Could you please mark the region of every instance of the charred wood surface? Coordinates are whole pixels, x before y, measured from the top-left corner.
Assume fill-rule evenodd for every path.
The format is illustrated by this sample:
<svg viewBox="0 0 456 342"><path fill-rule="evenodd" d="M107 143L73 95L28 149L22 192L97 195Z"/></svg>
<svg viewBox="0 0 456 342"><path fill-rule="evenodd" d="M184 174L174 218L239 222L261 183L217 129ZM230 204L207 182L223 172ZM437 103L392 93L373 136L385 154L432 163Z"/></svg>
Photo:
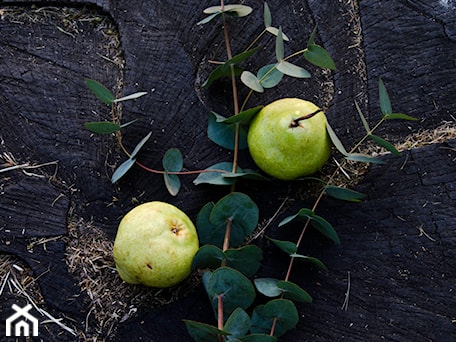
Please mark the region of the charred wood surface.
<svg viewBox="0 0 456 342"><path fill-rule="evenodd" d="M200 169L231 158L231 154L214 146L206 137L208 111L229 115L232 106L227 82L221 81L209 90L198 89L211 70L207 59L221 59L225 54L220 26L195 26L204 8L214 4L209 1L32 1L4 1L2 5L5 9L30 10L45 6L88 8L118 30L119 44L95 21L79 21L75 27L53 16L37 19L0 20L0 133L2 154L14 157L18 164L36 165L58 161L58 167L53 164L36 169L19 169L0 174L0 252L16 255L27 263L36 276L49 309L64 313L81 325L88 312L84 295L65 264L65 246L60 240L32 246L37 240L65 236L69 215L93 221L113 240L120 217L134 206L133 201L166 200L185 210L193 220L204 203L220 198L226 190L194 186L191 178L183 178L183 188L177 197L168 196L161 177L136 169L114 187L108 180L123 158L112 137L92 136L83 126L86 121L110 120L110 109L98 102L83 83L85 78L97 79L118 95L147 90L148 96L122 105L122 121L139 120L124 132L124 143L130 150L151 130L154 135L139 156L144 164L160 170L162 157L167 148L178 147L184 154L186 169ZM456 184L454 140L402 152L401 158L384 157L389 164L372 167L356 189L370 195L362 204L347 204L329 200L319 210L337 229L343 244L336 247L311 233L302 251L322 259L330 270L324 274L308 267L296 268L294 279L314 296L314 304L299 306L301 319L297 329L285 336L283 340L393 340L397 341L448 340L456 338L455 289L455 210ZM276 89L252 99L251 106L285 97L304 97L325 108L332 126L348 146L364 134L353 103L356 99L372 124L379 119L377 83L381 76L389 91L394 110L420 118L416 123L393 121L384 126L381 133L399 144L410 134L454 120L456 84L456 8L452 1L345 2L292 0L270 3L274 23L293 38L286 48L290 52L304 47L314 26L318 24L318 40L332 55L339 70L327 74L309 66L313 78L307 81L287 79ZM212 320L203 290L197 289L191 296L173 304L140 315L118 326L118 341L135 335L138 340L182 340L187 336L181 318ZM286 195L296 198L287 215L308 202L298 200L299 185L279 182L266 190L262 185L243 185L262 209L262 219L267 219ZM262 28L262 0L248 2L256 10L250 20L231 22L233 51L241 51ZM264 243L266 261L261 274L283 276L287 261L272 247ZM253 71L274 60L273 40L267 46L272 54L247 62L245 67ZM255 167L246 152L240 156L243 167ZM17 301L13 297L2 300L1 323L5 319L4 305ZM271 230L273 236L283 238L294 232ZM348 308L341 309L348 291ZM59 338L47 331L50 340Z"/></svg>

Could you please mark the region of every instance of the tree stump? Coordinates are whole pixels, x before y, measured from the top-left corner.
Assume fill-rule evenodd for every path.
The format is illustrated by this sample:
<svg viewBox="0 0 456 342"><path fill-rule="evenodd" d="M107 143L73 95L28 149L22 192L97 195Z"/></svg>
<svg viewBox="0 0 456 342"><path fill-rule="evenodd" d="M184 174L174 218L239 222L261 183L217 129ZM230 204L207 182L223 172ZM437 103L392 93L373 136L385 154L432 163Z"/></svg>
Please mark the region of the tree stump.
<svg viewBox="0 0 456 342"><path fill-rule="evenodd" d="M207 60L225 58L223 39L219 25L196 26L204 8L214 5L212 1L155 2L107 0L49 1L3 1L0 24L0 102L2 167L22 166L0 174L0 253L15 255L29 266L40 287L47 310L58 317L65 316L75 328L84 331L92 300L80 286L78 277L68 271L65 236L70 217L90 221L113 241L120 218L138 202L154 200L167 201L186 211L193 220L204 203L221 198L227 189L193 185L191 177L183 178L183 188L176 198L167 193L162 178L135 168L117 184L110 184L110 177L123 158L112 137L93 136L83 127L86 121L110 120L110 109L97 101L84 84L84 78L96 79L119 95L147 90L148 96L122 105L122 122L138 119L122 136L129 150L151 130L154 134L140 155L141 163L160 170L162 156L168 148L177 147L183 152L185 169L203 169L219 161L229 161L232 154L216 147L206 136L208 113L212 110L228 116L232 108L228 84L223 81L206 91L199 88L212 69ZM310 231L301 253L319 257L330 269L324 273L304 264L294 270L293 279L315 298L311 305L299 305L300 321L296 329L283 336L282 341L311 340L453 340L456 336L455 265L456 235L454 227L456 187L455 140L433 142L423 133L419 147L412 145L398 157L384 156L387 165L372 166L354 189L369 195L360 205L326 199L318 212L332 223L343 242L337 247ZM318 42L332 54L338 69L330 74L309 66L313 78L306 80L286 79L279 87L252 99L251 106L267 103L281 97L304 97L325 108L329 122L348 147L365 134L354 104L356 100L372 125L380 119L377 82L380 77L387 86L395 110L420 118L417 123L392 121L382 127L379 134L400 145L411 135L447 124L454 128L456 58L455 39L456 7L451 1L348 2L291 0L270 4L274 24L293 38L286 46L290 53L304 47L314 26L318 24ZM149 310L143 309L111 330L110 340L190 341L181 319L195 319L215 323L204 292L200 286L176 302ZM270 187L250 183L240 185L258 203L262 220L268 220L287 195L291 200L277 221L312 203L311 199L302 197L302 183L274 182ZM241 51L263 28L262 1L249 1L254 10L249 20L230 19L233 51ZM266 259L259 275L283 277L288 259L264 240L260 241ZM74 336L53 324L40 330L40 337L48 341L75 340ZM26 298L5 295L0 308L0 327L2 331L12 303L26 304ZM244 64L252 72L274 60L274 41L265 45L272 52ZM267 236L293 239L300 226L277 229L273 224ZM90 16L80 21L72 10L85 7ZM255 167L247 153L240 154L243 167Z"/></svg>

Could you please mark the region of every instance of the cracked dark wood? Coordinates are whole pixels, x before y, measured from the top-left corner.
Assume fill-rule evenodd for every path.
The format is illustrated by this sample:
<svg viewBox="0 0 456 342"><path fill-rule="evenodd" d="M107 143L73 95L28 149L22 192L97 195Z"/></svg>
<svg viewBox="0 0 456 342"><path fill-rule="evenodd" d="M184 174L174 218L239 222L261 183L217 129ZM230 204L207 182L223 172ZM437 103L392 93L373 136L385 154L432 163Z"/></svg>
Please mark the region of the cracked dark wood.
<svg viewBox="0 0 456 342"><path fill-rule="evenodd" d="M140 123L130 127L125 134L125 143L130 149L152 129L153 137L141 155L141 161L152 167L161 168L161 156L168 148L179 147L184 154L186 169L204 168L219 160L229 160L230 154L215 147L206 138L207 112L214 109L223 114L230 109L229 95L218 86L203 92L197 89L210 70L204 62L225 53L219 27L194 25L211 1L155 1L3 1L4 6L37 4L79 6L86 4L111 18L119 30L125 65L124 73L99 55L112 56L120 51L106 47L106 40L92 23L81 24L81 32L73 37L60 31L56 22L22 24L0 21L0 106L2 150L10 152L21 162L42 163L59 160L55 181L27 176L17 171L1 174L0 221L0 252L16 254L28 263L36 275L50 310L66 313L82 326L88 309L75 279L68 274L64 261L64 247L61 242L50 243L46 251L40 247L30 253L26 248L34 238L64 235L69 212L93 221L113 238L119 218L132 207L131 199L136 196L142 201L158 199L173 203L182 208L193 218L205 201L218 199L225 191L193 186L191 178L185 178L182 192L174 199L166 193L161 177L135 170L121 183L113 187L109 181L113 165L120 162L109 138L91 137L82 125L89 120L109 119L109 112L86 90L84 77L94 78L112 88L122 79L124 95L136 91L149 91L148 97L124 105L123 120L140 119ZM455 211L455 142L451 141L402 153L401 158L389 158L386 166L373 167L357 189L370 195L368 200L356 205L327 200L320 210L338 229L342 244L336 247L311 233L302 251L321 258L330 269L326 274L312 270L294 278L314 296L314 304L299 306L301 318L298 328L284 337L284 341L307 340L450 340L456 336L454 251L456 246L454 225ZM378 120L377 81L380 76L389 90L395 110L421 118L417 123L390 122L381 131L395 141L401 141L406 134L436 127L444 121L454 121L455 95L455 8L453 2L433 1L360 2L359 6L331 1L295 1L270 2L274 25L280 25L293 39L287 46L294 51L304 46L311 30L318 22L320 41L335 59L339 70L326 76L311 67L314 77L309 81L287 79L280 87L252 100L252 105L285 96L306 97L325 107L332 125L347 145L359 138L362 128L353 105L355 98L372 123ZM212 320L203 292L199 288L192 297L129 320L119 327L117 340L133 336L154 341L187 340L182 318ZM261 207L263 218L278 207L280 197L298 192L293 185L278 182L268 191L255 184L244 186ZM249 21L238 20L233 26L232 45L238 49L262 29L261 1L249 1L256 10ZM261 274L283 276L285 261L275 249L265 244L266 261ZM348 310L341 310L349 273L351 282ZM248 63L248 68L254 70L270 61L269 57L260 57ZM51 328L45 332L47 340L61 340ZM287 237L291 229L270 232L274 237ZM249 156L242 153L241 164L252 166ZM50 177L56 169L49 165L43 171ZM293 204L287 215L308 202ZM6 316L2 303L0 329ZM113 196L121 200L111 206ZM358 21L362 31L356 31Z"/></svg>

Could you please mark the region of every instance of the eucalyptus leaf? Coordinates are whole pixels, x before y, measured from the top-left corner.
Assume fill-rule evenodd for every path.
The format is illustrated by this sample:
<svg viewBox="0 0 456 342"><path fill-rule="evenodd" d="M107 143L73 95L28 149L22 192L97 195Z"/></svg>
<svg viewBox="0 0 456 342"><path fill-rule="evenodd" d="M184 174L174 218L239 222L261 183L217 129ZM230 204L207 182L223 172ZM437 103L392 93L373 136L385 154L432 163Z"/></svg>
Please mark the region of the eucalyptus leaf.
<svg viewBox="0 0 456 342"><path fill-rule="evenodd" d="M163 176L164 178L165 185L168 191L172 196L176 196L179 192L181 187L181 182L179 176L175 174L169 174L166 170Z"/></svg>
<svg viewBox="0 0 456 342"><path fill-rule="evenodd" d="M284 298L297 302L311 303L312 302L312 298L307 291L306 291L300 287L296 284L289 281L280 281L277 283L277 287L284 293Z"/></svg>
<svg viewBox="0 0 456 342"><path fill-rule="evenodd" d="M365 129L366 133L370 134L371 132L371 130L368 123L361 110L356 100L355 102L355 106L360 117L363 125Z"/></svg>
<svg viewBox="0 0 456 342"><path fill-rule="evenodd" d="M394 145L382 138L373 134L369 134L369 138L373 140L375 142L380 146L384 148L392 153L397 156L400 156L400 152L398 151Z"/></svg>
<svg viewBox="0 0 456 342"><path fill-rule="evenodd" d="M257 206L250 197L245 194L238 192L233 192L220 199L211 211L209 218L210 222L216 226L225 225L230 221L232 226L231 231L230 245L236 247L240 245L248 235L250 235L257 226L259 217L259 211Z"/></svg>
<svg viewBox="0 0 456 342"><path fill-rule="evenodd" d="M243 52L234 56L222 65L222 68L227 69L232 65L238 64L246 60L257 52L259 48L257 47Z"/></svg>
<svg viewBox="0 0 456 342"><path fill-rule="evenodd" d="M239 307L235 309L228 319L226 321L224 325L223 330L229 332L230 334L228 341L235 339L239 339L245 336L248 332L251 326L250 322L250 318L248 314L247 314L245 310Z"/></svg>
<svg viewBox="0 0 456 342"><path fill-rule="evenodd" d="M387 116L392 114L392 109L390 99L388 93L384 84L382 80L380 78L378 83L379 93L379 99L380 107L381 111L384 116Z"/></svg>
<svg viewBox="0 0 456 342"><path fill-rule="evenodd" d="M327 122L326 126L328 134L333 144L339 152L345 156L349 155L348 154L347 150L345 148L333 129L328 122Z"/></svg>
<svg viewBox="0 0 456 342"><path fill-rule="evenodd" d="M229 67L225 69L224 65L219 65L221 66L216 67L210 74L208 78L201 86L201 88L205 88L209 86L215 81L221 78L226 77L230 77L231 75L231 71ZM234 72L235 76L237 76L241 75L243 71L242 69L235 66L234 67Z"/></svg>
<svg viewBox="0 0 456 342"><path fill-rule="evenodd" d="M274 336L279 337L283 335L288 331L295 328L299 320L298 313L294 303L286 299L274 299L263 305L259 305L254 309L251 320L252 326L250 331L253 333L269 333L269 332L274 321L276 318L276 323L274 332Z"/></svg>
<svg viewBox="0 0 456 342"><path fill-rule="evenodd" d="M213 6L206 8L203 12L206 14L223 13L227 13L231 12L235 13L238 17L241 17L249 15L253 10L251 7L245 5L237 4L230 4L228 5L220 6Z"/></svg>
<svg viewBox="0 0 456 342"><path fill-rule="evenodd" d="M255 290L250 280L238 271L227 267L220 267L213 272L207 281L206 288L207 293L210 300L216 316L217 318L217 313L219 296L223 297L223 317L228 317L238 308L247 309L253 302L255 298Z"/></svg>
<svg viewBox="0 0 456 342"><path fill-rule="evenodd" d="M100 122L87 122L84 124L85 128L94 133L101 134L111 134L116 132L120 130L122 127L118 124L108 121L104 121Z"/></svg>
<svg viewBox="0 0 456 342"><path fill-rule="evenodd" d="M262 86L260 82L254 74L249 71L244 71L241 75L241 81L249 88L255 91L260 93L264 92L264 88Z"/></svg>
<svg viewBox="0 0 456 342"><path fill-rule="evenodd" d="M299 66L293 64L284 60L281 60L277 65L277 70L289 76L297 78L307 78L311 77L310 73L305 69Z"/></svg>
<svg viewBox="0 0 456 342"><path fill-rule="evenodd" d="M390 120L397 119L411 121L417 121L418 119L408 115L400 113L394 113L385 116L382 118Z"/></svg>
<svg viewBox="0 0 456 342"><path fill-rule="evenodd" d="M279 223L279 227L280 227L298 218L305 220L310 220L310 224L315 228L322 234L337 244L339 244L340 240L335 230L332 226L327 220L322 217L317 215L311 209L305 208L301 208L297 214L288 217L284 219ZM296 250L292 252L296 254Z"/></svg>
<svg viewBox="0 0 456 342"><path fill-rule="evenodd" d="M278 33L276 37L276 46L275 44L276 56L277 62L281 62L284 58L284 45L282 31L281 26L278 31Z"/></svg>
<svg viewBox="0 0 456 342"><path fill-rule="evenodd" d="M345 156L345 158L352 161L368 163L383 164L385 164L385 161L379 158L371 156L366 154L358 153L350 153Z"/></svg>
<svg viewBox="0 0 456 342"><path fill-rule="evenodd" d="M151 137L152 133L153 132L149 132L136 146L132 153L131 152L130 158L134 159L139 152L140 150L149 139Z"/></svg>
<svg viewBox="0 0 456 342"><path fill-rule="evenodd" d="M257 106L252 108L251 108L241 112L228 118L225 118L220 116L217 118L217 122L222 122L226 124L229 124L238 123L242 125L248 125L253 117L265 106Z"/></svg>
<svg viewBox="0 0 456 342"><path fill-rule="evenodd" d="M306 256L299 254L291 254L290 256L294 258L297 258L301 260L309 262L324 270L328 270L328 268L324 265L325 264L318 259L318 258Z"/></svg>
<svg viewBox="0 0 456 342"><path fill-rule="evenodd" d="M332 70L336 70L336 66L333 60L328 52L322 47L313 43L312 45L308 46L304 53L305 59L312 64L322 68L324 68Z"/></svg>
<svg viewBox="0 0 456 342"><path fill-rule="evenodd" d="M92 79L85 79L85 83L96 97L100 100L107 105L112 105L113 101L114 102L115 98L111 91L105 87L100 83Z"/></svg>
<svg viewBox="0 0 456 342"><path fill-rule="evenodd" d="M264 24L265 28L270 27L272 24L272 16L269 7L265 1L264 3Z"/></svg>
<svg viewBox="0 0 456 342"><path fill-rule="evenodd" d="M274 278L255 278L254 280L254 284L259 293L271 298L280 296L282 294L282 290L276 285L279 283L279 280Z"/></svg>
<svg viewBox="0 0 456 342"><path fill-rule="evenodd" d="M198 175L198 177L192 182L196 185L202 184L225 185L230 185L235 183L237 179L233 178L224 177L225 174L232 174L233 164L230 162L222 162L212 165L204 170L208 172L203 172ZM239 166L237 172L242 172ZM221 170L216 172L210 170ZM227 171L225 173L221 171Z"/></svg>
<svg viewBox="0 0 456 342"><path fill-rule="evenodd" d="M278 341L277 337L273 336L271 336L268 334L262 334L256 333L258 334L251 334L247 335L240 340L242 342L276 342Z"/></svg>
<svg viewBox="0 0 456 342"><path fill-rule="evenodd" d="M317 32L317 24L312 31L309 37L309 39L307 43L307 47L308 47L315 44L315 40Z"/></svg>
<svg viewBox="0 0 456 342"><path fill-rule="evenodd" d="M275 64L270 64L262 67L258 72L257 77L261 85L265 88L272 88L279 84L282 79L284 74L277 69L277 63L273 63Z"/></svg>
<svg viewBox="0 0 456 342"><path fill-rule="evenodd" d="M213 326L203 323L195 321L183 319L186 326L187 331L194 341L198 342L217 341L219 336L226 336L230 334L223 330L221 330Z"/></svg>
<svg viewBox="0 0 456 342"><path fill-rule="evenodd" d="M218 145L223 147L227 149L234 150L235 145L236 129L236 124L226 124L223 122L221 122L220 116L212 111L209 116L208 125L208 130L207 132L209 139ZM248 147L247 142L247 129L244 125L240 125L239 130L239 149L245 149Z"/></svg>
<svg viewBox="0 0 456 342"><path fill-rule="evenodd" d="M243 169L242 172L231 173L227 173L221 174L221 177L226 178L240 178L258 181L266 181L270 182L272 180L255 171L248 169Z"/></svg>
<svg viewBox="0 0 456 342"><path fill-rule="evenodd" d="M216 246L207 244L199 248L193 259L192 266L192 270L199 269L204 269L208 268L211 269L215 269L219 267L225 258L225 256L222 250Z"/></svg>
<svg viewBox="0 0 456 342"><path fill-rule="evenodd" d="M346 188L341 187L332 185L326 185L325 188L325 193L330 196L337 199L353 202L359 202L367 197L366 196L366 195L362 193Z"/></svg>
<svg viewBox="0 0 456 342"><path fill-rule="evenodd" d="M314 228L315 228L322 234L337 244L340 244L340 240L338 236L338 235L333 227L327 220L320 216L314 214L314 215L311 216L311 223Z"/></svg>
<svg viewBox="0 0 456 342"><path fill-rule="evenodd" d="M305 208L301 208L298 212L297 214L289 216L282 220L278 225L280 227L284 225L289 223L297 218L310 218L314 213L311 209Z"/></svg>
<svg viewBox="0 0 456 342"><path fill-rule="evenodd" d="M199 238L201 244L211 244L216 246L222 248L225 234L226 226L226 222L215 224L210 221L209 217L211 212L215 205L213 202L209 202L201 208L197 216L196 225L197 230ZM243 240L243 236L237 239Z"/></svg>
<svg viewBox="0 0 456 342"><path fill-rule="evenodd" d="M274 239L267 237L267 239L274 243L280 249L288 255L289 255L293 254L297 252L297 247L296 243L288 241L285 241Z"/></svg>
<svg viewBox="0 0 456 342"><path fill-rule="evenodd" d="M114 184L115 183L126 174L135 163L135 160L130 158L125 161L116 169L111 178L111 182Z"/></svg>
<svg viewBox="0 0 456 342"><path fill-rule="evenodd" d="M221 12L218 12L211 14L206 17L198 22L197 21L197 25L202 25L208 23L213 20L215 19L222 14Z"/></svg>
<svg viewBox="0 0 456 342"><path fill-rule="evenodd" d="M234 74L237 76L241 75L243 70L235 66L244 61L253 55L259 48L254 48L249 50L248 50L241 53L232 57L232 58L220 65L211 72L207 80L203 83L201 87L203 88L208 86L218 79L224 77L231 77L231 67L234 66Z"/></svg>
<svg viewBox="0 0 456 342"><path fill-rule="evenodd" d="M136 99L143 96L147 94L147 92L137 92L132 94L131 94L127 96L116 99L112 102L116 103L129 100Z"/></svg>
<svg viewBox="0 0 456 342"><path fill-rule="evenodd" d="M182 154L180 150L176 148L172 148L168 150L167 150L163 158L162 162L164 170L170 172L179 172L182 170L183 166L183 158Z"/></svg>
<svg viewBox="0 0 456 342"><path fill-rule="evenodd" d="M254 276L260 267L261 265L261 260L263 259L262 250L258 247L254 245L249 245L234 249L229 249L224 252L227 262L227 266L237 270L244 274L245 276L250 277Z"/></svg>
<svg viewBox="0 0 456 342"><path fill-rule="evenodd" d="M275 27L269 26L270 27L266 27L266 31L272 34L277 37L278 36L281 29ZM282 32L281 34L282 36L283 41L288 41L290 40L288 36Z"/></svg>

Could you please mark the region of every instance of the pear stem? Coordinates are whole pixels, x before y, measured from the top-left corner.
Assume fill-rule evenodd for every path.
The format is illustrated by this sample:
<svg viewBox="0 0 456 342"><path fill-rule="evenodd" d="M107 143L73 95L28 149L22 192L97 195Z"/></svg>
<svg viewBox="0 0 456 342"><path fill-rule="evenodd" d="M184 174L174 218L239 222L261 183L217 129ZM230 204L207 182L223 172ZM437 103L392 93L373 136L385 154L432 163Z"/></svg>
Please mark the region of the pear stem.
<svg viewBox="0 0 456 342"><path fill-rule="evenodd" d="M309 114L304 115L298 118L292 120L289 126L289 128L295 128L299 126L300 126L300 121L306 120L309 119L317 114L323 110L319 109Z"/></svg>

